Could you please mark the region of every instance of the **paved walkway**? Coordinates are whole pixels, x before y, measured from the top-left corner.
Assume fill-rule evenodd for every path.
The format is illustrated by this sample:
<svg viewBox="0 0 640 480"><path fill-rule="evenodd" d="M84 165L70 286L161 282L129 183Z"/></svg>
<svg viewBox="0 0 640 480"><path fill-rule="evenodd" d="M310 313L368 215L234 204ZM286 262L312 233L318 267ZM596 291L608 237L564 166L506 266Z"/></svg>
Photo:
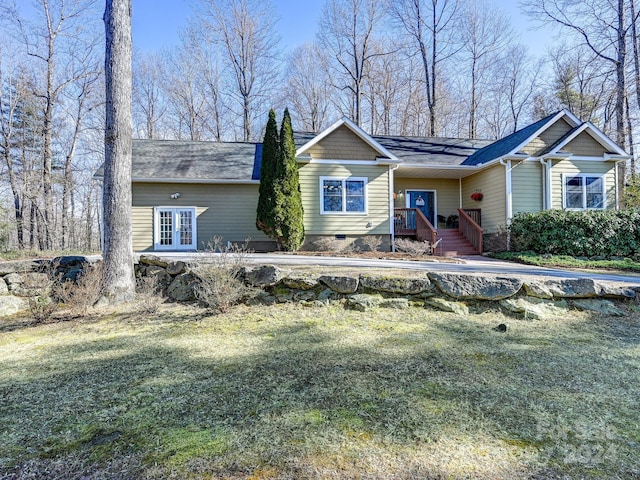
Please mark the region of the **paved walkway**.
<svg viewBox="0 0 640 480"><path fill-rule="evenodd" d="M259 253L246 255L249 262L260 264L272 264L282 266L292 265L299 266L309 266L316 265L323 266L385 268L425 271L472 273L512 276L537 276L559 278L587 278L604 281L620 283L640 287L640 276L607 274L538 267L503 261L482 256L462 257L457 258L458 262L430 262L333 257ZM154 252L155 255L174 260L191 260L199 258L198 254L177 252Z"/></svg>

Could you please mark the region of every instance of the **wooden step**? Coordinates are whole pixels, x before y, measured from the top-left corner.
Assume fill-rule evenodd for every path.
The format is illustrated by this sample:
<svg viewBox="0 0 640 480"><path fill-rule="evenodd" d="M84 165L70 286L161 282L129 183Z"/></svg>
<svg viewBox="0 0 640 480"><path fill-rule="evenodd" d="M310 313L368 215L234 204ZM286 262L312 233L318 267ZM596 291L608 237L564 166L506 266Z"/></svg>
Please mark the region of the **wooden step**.
<svg viewBox="0 0 640 480"><path fill-rule="evenodd" d="M447 257L478 255L479 253L467 239L456 229L440 229L438 232L438 238L442 240L435 254L440 255Z"/></svg>

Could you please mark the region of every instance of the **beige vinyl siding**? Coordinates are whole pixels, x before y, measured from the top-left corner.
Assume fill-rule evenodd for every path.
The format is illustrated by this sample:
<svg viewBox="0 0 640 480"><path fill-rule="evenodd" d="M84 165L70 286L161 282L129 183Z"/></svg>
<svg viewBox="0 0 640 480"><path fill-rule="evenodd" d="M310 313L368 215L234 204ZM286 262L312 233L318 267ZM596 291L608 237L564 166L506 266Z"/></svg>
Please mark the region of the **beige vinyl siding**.
<svg viewBox="0 0 640 480"><path fill-rule="evenodd" d="M459 180L455 179L435 179L413 178L398 178L396 177L394 181L394 191L402 190L403 194L407 190L431 190L436 191L436 204L437 208L436 215L441 215L447 217L450 215L458 214L457 210L460 206L460 195ZM394 204L395 208L402 208L406 207L406 195L397 195Z"/></svg>
<svg viewBox="0 0 640 480"><path fill-rule="evenodd" d="M539 162L523 161L524 162L513 163L512 174L512 211L513 215L520 212L540 212L543 208L543 191L542 166Z"/></svg>
<svg viewBox="0 0 640 480"><path fill-rule="evenodd" d="M586 132L583 132L561 149L578 156L588 156L601 157L608 151L590 135Z"/></svg>
<svg viewBox="0 0 640 480"><path fill-rule="evenodd" d="M564 119L560 119L548 128L539 136L534 139L522 149L523 152L533 156L538 156L569 132L573 128Z"/></svg>
<svg viewBox="0 0 640 480"><path fill-rule="evenodd" d="M390 230L389 181L389 167L373 165L348 165L307 163L300 166L299 173L304 213L305 233L309 235L356 235L371 234L380 235L389 234ZM367 214L320 214L320 176L344 178L355 177L367 177L367 191L366 204ZM370 221L372 225L370 229L366 226Z"/></svg>
<svg viewBox="0 0 640 480"><path fill-rule="evenodd" d="M323 159L362 160L375 160L379 153L370 146L354 133L347 126L343 125L306 151L315 159Z"/></svg>
<svg viewBox="0 0 640 480"><path fill-rule="evenodd" d="M499 226L504 226L506 223L506 190L505 167L499 164L462 179L462 194L463 208L481 208L482 226L486 233L495 232ZM471 194L479 190L484 196L482 201L475 201L470 198Z"/></svg>
<svg viewBox="0 0 640 480"><path fill-rule="evenodd" d="M153 217L154 207L196 207L197 221L197 245L199 250L215 235L223 236L223 241L242 242L249 237L254 241L269 241L268 237L255 228L255 221L258 196L258 184L204 185L150 183L132 183L133 201L132 211L134 251L153 250ZM181 195L179 199L171 199L170 194L180 191Z"/></svg>
<svg viewBox="0 0 640 480"><path fill-rule="evenodd" d="M134 251L144 251L153 250L153 216L154 210L152 206L136 206L134 202L132 209L132 225L133 247ZM135 187L134 189L134 196L135 194Z"/></svg>
<svg viewBox="0 0 640 480"><path fill-rule="evenodd" d="M554 161L551 176L552 187L551 191L552 195L552 209L563 209L563 203L564 187L562 183L562 174L588 174L605 175L606 208L611 209L616 209L616 189L615 162L599 161L589 161L564 160L560 161Z"/></svg>

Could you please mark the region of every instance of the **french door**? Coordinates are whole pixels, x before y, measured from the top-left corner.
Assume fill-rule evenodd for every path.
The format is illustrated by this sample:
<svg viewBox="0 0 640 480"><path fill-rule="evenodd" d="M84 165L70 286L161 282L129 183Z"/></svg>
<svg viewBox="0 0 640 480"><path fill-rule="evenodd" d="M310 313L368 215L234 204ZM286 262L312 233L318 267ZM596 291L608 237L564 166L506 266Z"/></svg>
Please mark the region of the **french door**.
<svg viewBox="0 0 640 480"><path fill-rule="evenodd" d="M155 207L154 249L159 250L195 250L197 246L196 217L196 209L189 207L177 208Z"/></svg>

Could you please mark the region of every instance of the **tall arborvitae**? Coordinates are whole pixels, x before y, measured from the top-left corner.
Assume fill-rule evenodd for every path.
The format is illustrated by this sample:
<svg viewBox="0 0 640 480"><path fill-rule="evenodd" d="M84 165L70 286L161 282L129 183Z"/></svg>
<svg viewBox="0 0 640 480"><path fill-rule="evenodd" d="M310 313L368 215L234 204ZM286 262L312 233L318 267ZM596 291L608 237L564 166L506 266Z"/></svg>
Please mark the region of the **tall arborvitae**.
<svg viewBox="0 0 640 480"><path fill-rule="evenodd" d="M266 127L264 140L262 146L262 157L260 175L259 196L257 208L256 227L270 237L277 240L279 236L275 220L275 209L276 207L274 189L274 183L280 147L277 126L276 115L273 109L271 109Z"/></svg>
<svg viewBox="0 0 640 480"><path fill-rule="evenodd" d="M285 109L280 132L280 152L276 168L274 185L276 202L276 223L280 234L279 243L285 250L294 251L299 249L304 241L303 209L301 196L296 152L290 115L288 109Z"/></svg>

